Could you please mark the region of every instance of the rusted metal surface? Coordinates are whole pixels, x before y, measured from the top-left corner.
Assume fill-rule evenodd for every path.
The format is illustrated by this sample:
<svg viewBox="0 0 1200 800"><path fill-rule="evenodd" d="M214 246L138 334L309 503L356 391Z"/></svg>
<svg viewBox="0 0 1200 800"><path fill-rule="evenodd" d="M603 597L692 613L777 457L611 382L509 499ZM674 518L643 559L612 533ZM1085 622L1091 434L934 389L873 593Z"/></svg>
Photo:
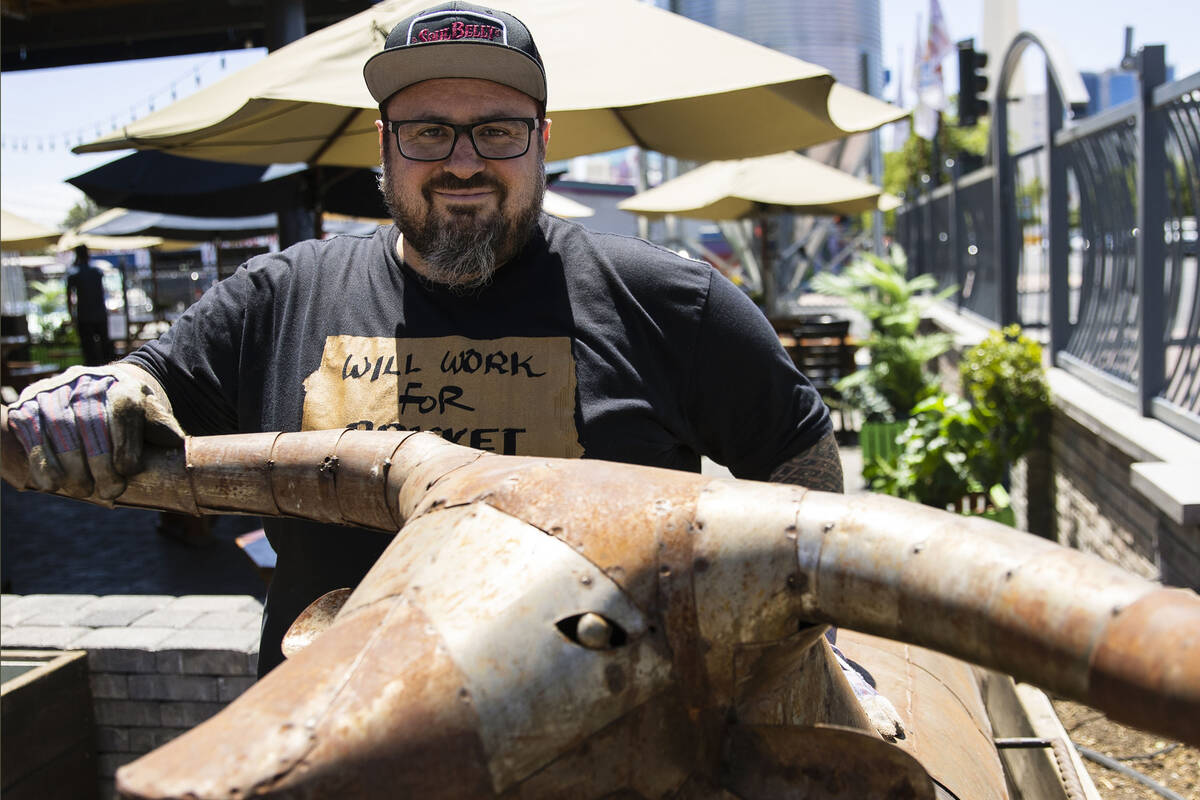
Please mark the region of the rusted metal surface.
<svg viewBox="0 0 1200 800"><path fill-rule="evenodd" d="M1200 686L1193 677L1200 668L1200 625L1194 612L1195 594L1183 589L1157 589L1127 608L1114 610L1113 619L1105 629L1091 659L1088 704L1101 708L1119 705L1125 712L1123 721L1140 728L1156 729L1163 717L1175 718L1175 734L1192 745L1200 741ZM1172 655L1168 658L1163 657L1164 649Z"/></svg>
<svg viewBox="0 0 1200 800"><path fill-rule="evenodd" d="M310 644L330 627L352 592L349 587L328 592L311 603L289 627L281 641L281 649L284 656L290 658Z"/></svg>
<svg viewBox="0 0 1200 800"><path fill-rule="evenodd" d="M119 790L136 798L242 798L262 796L319 798L396 797L483 797L491 794L486 758L478 733L479 721L470 697L462 696L463 678L424 614L405 598L395 597L343 615L326 633L251 688L212 719L120 770Z"/></svg>
<svg viewBox="0 0 1200 800"><path fill-rule="evenodd" d="M976 668L957 660L923 648L843 629L838 631L838 647L852 663L863 668L883 695L892 699L904 725L905 735L894 744L915 758L937 782L951 790L956 797L978 800L997 800L1006 796L1004 784L996 782L994 776L1001 774L1001 762L992 741L992 729L986 712Z"/></svg>
<svg viewBox="0 0 1200 800"><path fill-rule="evenodd" d="M725 772L724 782L737 797L759 799L793 797L893 798L897 800L935 800L935 785L920 764L904 751L857 731L826 726L805 728L754 726L739 726L728 736L725 763L738 766Z"/></svg>
<svg viewBox="0 0 1200 800"><path fill-rule="evenodd" d="M479 734L488 755L494 790L499 793L658 693L667 685L671 665L661 637L649 632L646 615L599 569L567 546L526 523L481 503L442 510L413 520L395 540L346 605L347 613L402 591L420 605L453 661L458 664L480 721ZM558 622L590 612L609 620L622 632L622 645L601 650L585 647L565 635Z"/></svg>
<svg viewBox="0 0 1200 800"><path fill-rule="evenodd" d="M279 797L507 796L754 796L802 773L767 770L756 784L732 755L797 759L794 733L830 723L859 727L868 752L892 748L871 731L840 673L832 666L820 623L832 623L953 654L1095 705L1112 716L1195 743L1200 712L1200 662L1191 633L1200 630L1200 600L1191 592L1168 591L1093 558L1001 526L883 497L852 497L600 462L487 456L426 434L338 432L262 436L257 450L230 436L189 440L187 458L158 453L120 501L143 505L153 491L166 494L168 507L277 508L281 513L402 530L323 634L212 720L118 773L122 789L140 797L241 797L259 791ZM894 700L916 727L907 740L920 760L938 754L973 771L968 796L1004 797L997 760L981 758L969 689L947 676L953 669L906 655ZM5 447L4 477L21 482L20 465ZM818 781L833 798L837 770ZM246 483L234 490L238 469L243 463Z"/></svg>

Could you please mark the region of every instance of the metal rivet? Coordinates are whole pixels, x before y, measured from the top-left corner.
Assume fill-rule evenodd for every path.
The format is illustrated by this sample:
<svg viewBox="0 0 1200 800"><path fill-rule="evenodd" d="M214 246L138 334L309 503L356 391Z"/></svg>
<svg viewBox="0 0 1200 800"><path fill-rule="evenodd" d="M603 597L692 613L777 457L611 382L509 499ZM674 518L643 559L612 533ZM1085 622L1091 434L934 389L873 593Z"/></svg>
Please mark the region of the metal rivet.
<svg viewBox="0 0 1200 800"><path fill-rule="evenodd" d="M598 650L608 648L611 642L612 629L608 621L599 615L591 612L583 614L579 619L576 630L576 637L580 644L590 649Z"/></svg>

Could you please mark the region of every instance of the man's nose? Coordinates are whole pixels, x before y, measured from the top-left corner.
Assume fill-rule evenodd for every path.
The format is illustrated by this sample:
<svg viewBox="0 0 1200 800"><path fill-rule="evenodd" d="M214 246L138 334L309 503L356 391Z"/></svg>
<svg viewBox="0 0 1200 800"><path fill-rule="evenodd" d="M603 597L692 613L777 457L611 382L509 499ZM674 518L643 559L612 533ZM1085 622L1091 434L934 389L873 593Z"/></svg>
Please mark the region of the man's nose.
<svg viewBox="0 0 1200 800"><path fill-rule="evenodd" d="M461 179L466 179L483 170L485 161L477 154L469 134L465 132L459 135L452 151L446 162L445 169Z"/></svg>

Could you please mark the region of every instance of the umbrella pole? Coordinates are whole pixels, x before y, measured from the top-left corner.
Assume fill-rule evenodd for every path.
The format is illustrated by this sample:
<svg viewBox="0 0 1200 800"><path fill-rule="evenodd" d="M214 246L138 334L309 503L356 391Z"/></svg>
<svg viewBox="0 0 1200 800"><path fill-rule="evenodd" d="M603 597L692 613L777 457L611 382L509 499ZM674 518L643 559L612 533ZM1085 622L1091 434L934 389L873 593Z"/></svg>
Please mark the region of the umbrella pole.
<svg viewBox="0 0 1200 800"><path fill-rule="evenodd" d="M774 266L771 259L769 230L770 222L770 213L766 207L760 205L757 215L759 221L760 241L760 268L763 291L763 306L765 315L770 319L774 316L777 291L775 283Z"/></svg>
<svg viewBox="0 0 1200 800"><path fill-rule="evenodd" d="M639 147L637 151L637 182L636 187L639 194L648 190L648 164L647 151L643 148ZM645 240L649 240L649 218L640 213L637 217L637 236Z"/></svg>
<svg viewBox="0 0 1200 800"><path fill-rule="evenodd" d="M123 305L123 312L125 325L124 327L125 331L123 340L124 351L121 355L126 355L133 349L132 344L131 318L129 304L129 290L127 272L129 266L123 258L120 263L120 274ZM150 249L150 257L153 258L153 249Z"/></svg>

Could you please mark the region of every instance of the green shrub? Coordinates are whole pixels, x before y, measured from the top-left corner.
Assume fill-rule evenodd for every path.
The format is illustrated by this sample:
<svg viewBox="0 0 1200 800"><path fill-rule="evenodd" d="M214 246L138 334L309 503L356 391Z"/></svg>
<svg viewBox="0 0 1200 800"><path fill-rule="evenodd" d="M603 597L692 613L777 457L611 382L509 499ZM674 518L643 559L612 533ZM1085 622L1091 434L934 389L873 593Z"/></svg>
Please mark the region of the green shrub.
<svg viewBox="0 0 1200 800"><path fill-rule="evenodd" d="M1049 390L1042 361L1042 350L1038 343L1023 335L1018 325L1010 325L1002 330L992 331L984 341L965 353L959 368L963 390L980 412L990 418L990 433L998 450L1007 461L1014 461L1026 452L1046 430L1045 417L1050 407Z"/></svg>
<svg viewBox="0 0 1200 800"><path fill-rule="evenodd" d="M1004 485L1010 465L1028 451L1045 429L1045 420L1049 407L1049 393L1039 345L1021 334L1016 325L991 333L984 342L965 353L959 367L964 389L970 400L939 391L914 405L908 427L897 437L902 449L894 465L881 462L865 465L864 474L872 491L882 492L940 508L952 507L969 495L988 493L997 507L1008 504Z"/></svg>

